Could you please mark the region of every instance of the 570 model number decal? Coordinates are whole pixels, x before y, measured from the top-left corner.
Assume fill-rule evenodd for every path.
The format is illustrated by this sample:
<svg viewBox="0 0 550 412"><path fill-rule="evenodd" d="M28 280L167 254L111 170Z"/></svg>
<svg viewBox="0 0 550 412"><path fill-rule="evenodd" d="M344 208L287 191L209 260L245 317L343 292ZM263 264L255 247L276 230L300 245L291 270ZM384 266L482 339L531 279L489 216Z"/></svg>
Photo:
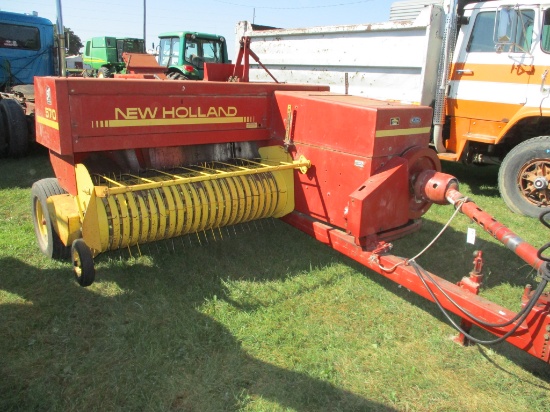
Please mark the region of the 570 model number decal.
<svg viewBox="0 0 550 412"><path fill-rule="evenodd" d="M55 129L55 130L59 130L59 125L57 121L57 113L55 109L50 108L46 107L45 110L44 116L41 116L37 115L36 117L36 121L41 124L48 126Z"/></svg>

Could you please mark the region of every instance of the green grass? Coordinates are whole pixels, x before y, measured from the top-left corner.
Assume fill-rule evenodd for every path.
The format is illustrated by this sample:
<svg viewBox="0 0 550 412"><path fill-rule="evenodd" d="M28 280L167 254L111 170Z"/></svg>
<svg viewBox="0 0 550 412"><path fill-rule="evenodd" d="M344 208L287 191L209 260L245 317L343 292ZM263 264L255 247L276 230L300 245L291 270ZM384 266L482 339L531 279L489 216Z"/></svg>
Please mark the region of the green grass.
<svg viewBox="0 0 550 412"><path fill-rule="evenodd" d="M0 341L0 410L48 410L71 411L95 410L272 411L362 411L374 410L447 411L547 411L550 404L550 366L509 345L460 347L450 340L455 333L433 305L279 221L245 225L224 233L224 242L168 241L142 247L142 256L124 251L100 255L96 260L97 279L90 288L81 288L74 282L69 263L51 261L37 251L30 213L30 187L35 180L53 175L46 156L37 154L25 159L0 161L0 318L3 326ZM533 272L490 236L479 233L475 247L465 243L465 230L471 224L465 216L458 216L440 241L419 262L436 274L456 282L470 270L473 250L484 250L486 283L481 294L516 311L525 283L535 283ZM459 165L445 165L447 171L460 177L462 190L475 198L480 205L538 247L548 240L548 232L536 221L511 214L497 195L495 168L466 169ZM433 238L452 213L452 207L433 207L426 216L423 230L395 243L394 253L410 257ZM489 336L474 328L478 336Z"/></svg>

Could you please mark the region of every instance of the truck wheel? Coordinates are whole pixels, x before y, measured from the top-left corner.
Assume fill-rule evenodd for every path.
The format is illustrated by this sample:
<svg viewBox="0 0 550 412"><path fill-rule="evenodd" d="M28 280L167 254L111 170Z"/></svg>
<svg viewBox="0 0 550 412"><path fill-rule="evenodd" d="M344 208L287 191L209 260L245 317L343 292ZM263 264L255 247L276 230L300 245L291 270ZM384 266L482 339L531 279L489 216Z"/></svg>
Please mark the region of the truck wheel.
<svg viewBox="0 0 550 412"><path fill-rule="evenodd" d="M47 178L38 181L33 184L31 191L31 206L33 223L40 250L48 257L59 260L66 259L70 256L70 248L64 245L55 231L47 207L47 199L52 196L67 193L60 187L56 178Z"/></svg>
<svg viewBox="0 0 550 412"><path fill-rule="evenodd" d="M3 117L0 112L0 157L6 155L8 150L7 131L5 127L5 122Z"/></svg>
<svg viewBox="0 0 550 412"><path fill-rule="evenodd" d="M540 136L523 142L510 151L501 165L498 176L500 193L506 204L513 212L537 218L542 212L550 209L550 136Z"/></svg>
<svg viewBox="0 0 550 412"><path fill-rule="evenodd" d="M94 263L91 251L85 243L83 239L77 239L73 241L71 249L71 256L73 264L73 268L76 281L82 286L85 287L89 286L95 281L95 270Z"/></svg>
<svg viewBox="0 0 550 412"><path fill-rule="evenodd" d="M23 108L15 100L9 99L4 99L0 101L0 111L3 118L5 134L5 139L7 142L7 152L9 156L18 157L26 155L29 149L29 140L27 122Z"/></svg>
<svg viewBox="0 0 550 412"><path fill-rule="evenodd" d="M100 69L99 67L97 74L97 78L108 78L112 77L112 74L109 68L105 67L101 67Z"/></svg>

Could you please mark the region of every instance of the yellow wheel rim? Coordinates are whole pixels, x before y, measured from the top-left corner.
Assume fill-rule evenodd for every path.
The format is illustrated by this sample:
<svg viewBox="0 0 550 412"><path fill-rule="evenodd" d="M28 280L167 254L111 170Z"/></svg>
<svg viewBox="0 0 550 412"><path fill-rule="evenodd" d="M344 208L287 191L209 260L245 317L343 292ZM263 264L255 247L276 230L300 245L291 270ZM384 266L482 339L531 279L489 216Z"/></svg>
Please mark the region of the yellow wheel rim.
<svg viewBox="0 0 550 412"><path fill-rule="evenodd" d="M82 267L80 258L79 254L76 250L74 251L73 252L72 259L75 273L79 278L82 274Z"/></svg>
<svg viewBox="0 0 550 412"><path fill-rule="evenodd" d="M41 202L37 199L35 199L35 216L37 224L37 228L41 237L44 242L47 242L48 236L48 232L47 223Z"/></svg>

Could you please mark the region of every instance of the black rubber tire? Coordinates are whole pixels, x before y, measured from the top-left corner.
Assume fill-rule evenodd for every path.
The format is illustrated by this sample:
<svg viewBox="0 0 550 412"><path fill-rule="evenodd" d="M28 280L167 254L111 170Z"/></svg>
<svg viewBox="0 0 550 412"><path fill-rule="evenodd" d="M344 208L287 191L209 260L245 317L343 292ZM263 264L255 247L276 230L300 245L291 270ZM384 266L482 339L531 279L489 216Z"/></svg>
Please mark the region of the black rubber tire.
<svg viewBox="0 0 550 412"><path fill-rule="evenodd" d="M5 135L7 142L7 154L12 157L20 157L28 154L29 148L29 136L26 116L24 111L17 101L10 99L2 99L0 102L0 112L3 118L4 124Z"/></svg>
<svg viewBox="0 0 550 412"><path fill-rule="evenodd" d="M5 123L3 115L0 112L0 157L4 156L7 154L8 150L8 142L7 131L5 127Z"/></svg>
<svg viewBox="0 0 550 412"><path fill-rule="evenodd" d="M189 78L181 73L179 72L171 72L167 74L167 79L172 80L189 80Z"/></svg>
<svg viewBox="0 0 550 412"><path fill-rule="evenodd" d="M85 243L83 239L80 238L73 241L71 248L71 256L75 278L79 285L85 287L89 286L95 281L95 270L93 258L91 251Z"/></svg>
<svg viewBox="0 0 550 412"><path fill-rule="evenodd" d="M544 187L539 190L532 190L528 195L524 190L532 186L533 175L536 177L537 173L535 166L540 165L550 168L550 136L540 136L525 141L518 145L508 153L500 167L498 179L500 193L504 201L510 210L516 213L532 217L538 217L542 212L550 210L550 188ZM540 176L541 181L547 180L546 176ZM539 175L544 172L540 170Z"/></svg>
<svg viewBox="0 0 550 412"><path fill-rule="evenodd" d="M110 78L112 77L112 73L110 69L107 67L101 67L100 69L99 67L97 74L97 78Z"/></svg>
<svg viewBox="0 0 550 412"><path fill-rule="evenodd" d="M70 247L64 245L55 231L47 208L47 199L52 196L67 193L60 187L56 178L48 178L37 181L33 185L31 191L31 203L32 217L39 248L47 256L53 259L60 260L67 260L70 256Z"/></svg>
<svg viewBox="0 0 550 412"><path fill-rule="evenodd" d="M83 69L82 76L84 78L90 78L94 77L93 72L93 70L91 70L85 69L84 71Z"/></svg>

